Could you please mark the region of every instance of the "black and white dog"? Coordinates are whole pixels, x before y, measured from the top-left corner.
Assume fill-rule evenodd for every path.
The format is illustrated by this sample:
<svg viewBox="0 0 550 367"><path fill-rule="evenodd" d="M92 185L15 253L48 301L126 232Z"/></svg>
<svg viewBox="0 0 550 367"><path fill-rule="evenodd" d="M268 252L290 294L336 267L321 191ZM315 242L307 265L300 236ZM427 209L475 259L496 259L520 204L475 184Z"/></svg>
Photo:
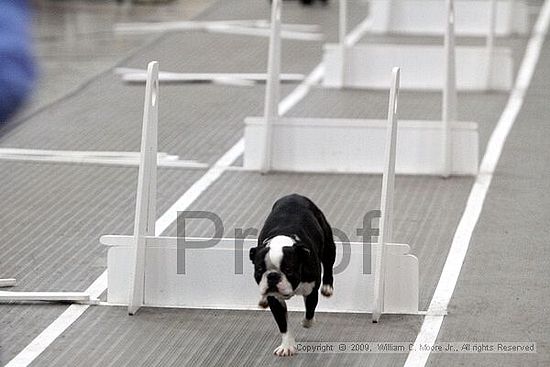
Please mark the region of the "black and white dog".
<svg viewBox="0 0 550 367"><path fill-rule="evenodd" d="M323 296L330 297L333 292L333 268L336 252L331 228L321 210L310 199L294 194L279 199L274 205L261 230L257 247L250 248L250 258L255 268L254 277L260 288L260 307L269 306L282 335L282 344L273 351L277 356L290 356L296 352L294 339L287 327L287 310L285 301L295 295L304 296L306 311L302 326L308 328L312 326L318 299L319 287ZM321 287L321 263L323 274Z"/></svg>

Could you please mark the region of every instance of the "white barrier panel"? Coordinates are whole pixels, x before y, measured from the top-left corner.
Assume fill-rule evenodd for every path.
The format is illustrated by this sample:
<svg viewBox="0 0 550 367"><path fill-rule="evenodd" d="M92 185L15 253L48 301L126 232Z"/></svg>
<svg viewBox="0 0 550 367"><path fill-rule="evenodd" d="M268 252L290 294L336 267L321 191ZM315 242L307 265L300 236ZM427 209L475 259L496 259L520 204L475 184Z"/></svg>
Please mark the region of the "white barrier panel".
<svg viewBox="0 0 550 367"><path fill-rule="evenodd" d="M402 33L422 35L442 35L445 31L445 16L446 10L445 1L439 0L370 0L370 13L371 27L368 32L375 33ZM456 35L485 36L490 26L491 0L455 0L456 14ZM496 35L526 34L529 30L528 6L523 0L497 0Z"/></svg>
<svg viewBox="0 0 550 367"><path fill-rule="evenodd" d="M215 247L200 249L187 249L185 255L185 274L177 274L177 237L150 237L146 239L145 289L143 306L158 306L192 308L249 309L258 309L259 290L253 276L253 267L248 258L249 248L257 245L257 240L248 239L244 241L243 250L235 252L235 239L222 239ZM373 270L379 245L367 245L365 255L362 243L351 243L349 247L351 249L349 265L339 274L335 275L335 292L333 297L329 298L320 297L317 311L334 312L358 312L371 313L373 310L374 274L363 274L363 255L370 257ZM409 246L401 244L386 244L386 270L384 301L384 313L418 314L418 259L409 253ZM128 304L130 270L132 249L135 242L133 236L103 236L101 242L110 246L108 253L108 302L112 304ZM303 297L295 297L287 303L290 310L304 311ZM235 259L237 255L242 261L242 274L235 274ZM343 247L341 243L337 243L337 265L342 257Z"/></svg>
<svg viewBox="0 0 550 367"><path fill-rule="evenodd" d="M304 118L283 118L273 122L271 169L283 171L360 173L382 173L384 166L384 153L386 138L387 122L382 120ZM400 120L397 145L396 174L414 174L441 175L441 158L444 154L441 138L442 121L414 121ZM478 137L477 124L472 122L457 122L452 125L451 141L452 145L452 166L451 173L457 175L476 175L478 171ZM262 117L250 117L245 120L245 148L244 165L246 169L258 170L261 164L260 156L264 123Z"/></svg>
<svg viewBox="0 0 550 367"><path fill-rule="evenodd" d="M358 88L382 89L387 90L388 86L387 76L391 71L392 65L399 65L402 71L401 88L417 90L440 90L444 87L445 65L445 57L443 46L433 45L422 45L360 44L347 49L346 61L347 65L345 79L346 87ZM456 51L456 74L458 90L477 91L487 90L487 50L483 47L475 47L457 46ZM494 48L491 68L492 72L491 85L491 90L509 90L513 83L513 62L511 49L506 48ZM324 61L326 68L323 84L326 87L340 88L342 63L341 48L338 44L326 44L324 55Z"/></svg>
<svg viewBox="0 0 550 367"><path fill-rule="evenodd" d="M16 284L16 279L10 278L6 279L0 279L0 287L14 287Z"/></svg>
<svg viewBox="0 0 550 367"><path fill-rule="evenodd" d="M94 304L99 303L99 300L91 298L90 294L83 292L33 292L11 291L0 291L0 303L7 302L37 302L41 301L48 302L67 302L71 303ZM0 288L7 287L15 287L17 282L15 278L9 278L7 279L0 279Z"/></svg>

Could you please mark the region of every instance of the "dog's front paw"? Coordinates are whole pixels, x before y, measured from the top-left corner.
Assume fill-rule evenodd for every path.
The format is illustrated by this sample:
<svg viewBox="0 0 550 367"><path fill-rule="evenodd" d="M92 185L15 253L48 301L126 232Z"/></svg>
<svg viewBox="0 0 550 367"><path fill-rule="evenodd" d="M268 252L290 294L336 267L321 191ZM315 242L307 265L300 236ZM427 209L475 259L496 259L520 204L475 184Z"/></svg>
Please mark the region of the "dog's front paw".
<svg viewBox="0 0 550 367"><path fill-rule="evenodd" d="M268 306L267 296L266 298L265 296L263 297L259 300L258 306L264 309L266 309Z"/></svg>
<svg viewBox="0 0 550 367"><path fill-rule="evenodd" d="M332 286L328 284L323 284L321 288L321 294L326 297L331 297L333 294L333 288Z"/></svg>
<svg viewBox="0 0 550 367"><path fill-rule="evenodd" d="M296 352L295 340L294 340L293 336L288 333L284 333L286 334L282 334L282 341L281 345L277 347L274 351L274 354L281 357L286 356L292 356L297 353Z"/></svg>
<svg viewBox="0 0 550 367"><path fill-rule="evenodd" d="M309 328L313 326L314 322L314 318L313 318L309 320L305 318L304 318L301 323L304 328Z"/></svg>
<svg viewBox="0 0 550 367"><path fill-rule="evenodd" d="M281 357L286 356L293 356L296 352L296 348L293 346L285 346L281 345L274 350L274 354Z"/></svg>

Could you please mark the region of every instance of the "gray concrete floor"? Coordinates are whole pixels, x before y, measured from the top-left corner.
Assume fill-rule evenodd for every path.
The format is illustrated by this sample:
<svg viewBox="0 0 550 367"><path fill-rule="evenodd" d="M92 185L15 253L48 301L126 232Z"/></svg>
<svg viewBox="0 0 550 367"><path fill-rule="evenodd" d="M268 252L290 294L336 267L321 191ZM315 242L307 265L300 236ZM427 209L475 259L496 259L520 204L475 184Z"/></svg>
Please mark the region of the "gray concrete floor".
<svg viewBox="0 0 550 367"><path fill-rule="evenodd" d="M143 87L123 85L111 72L115 65L142 67L153 58L161 61L161 68L179 71L264 71L268 40L206 34L198 32L157 35L117 35L112 32L113 23L124 21L181 20L199 16L203 19L267 18L269 7L268 1L252 0L217 1L183 0L160 6L119 6L110 1L41 1L36 1L35 40L42 71L40 85L33 100L12 125L0 128L0 147L89 150L138 150ZM507 143L439 338L443 341L537 341L539 354L533 356L463 355L431 355L430 366L486 365L519 366L550 366L548 311L548 252L546 224L550 218L546 189L550 182L548 161L540 158L548 154L547 104L550 73L550 53L546 44L525 106ZM18 277L18 290L85 290L106 267L105 251L96 239L103 234L132 232L136 169L132 168L0 161L3 174L0 181L0 243L0 277ZM268 312L147 309L130 318L122 307L93 306L34 361L35 366L277 365L281 362L270 353L279 341L275 325ZM260 174L228 171L195 202L190 209L211 210L222 216L229 235L232 228L259 226L274 199L289 192L301 192L313 197L326 212L332 224L354 237L365 211L377 208L381 177L368 175ZM162 87L159 150L212 164L243 135L243 117L262 112L263 87L239 88L203 85L168 85ZM420 261L420 307L425 309L430 301L473 181L469 178L399 177L397 182L395 238L410 245ZM374 326L366 315L320 314L315 329L298 331L297 338L303 341L414 341L422 322L421 316L385 316L380 324ZM67 308L63 305L8 305L0 305L0 365L6 364ZM295 116L384 117L387 93L364 91L328 91L317 87L289 113ZM479 122L482 153L506 102L507 93L460 94L460 118ZM295 365L402 366L407 354L377 355L345 354L303 354L285 363ZM159 176L159 214L177 199L205 171L161 169ZM304 9L295 2L288 2L284 18L294 22L321 24L330 41L336 37L335 1L327 8ZM320 60L322 43L285 42L284 71L309 72ZM436 93L402 93L401 113L404 118L436 118L440 113L440 96ZM523 36L500 42L514 47L515 60L520 60L527 40ZM356 24L366 12L362 1L351 1L351 23ZM194 235L206 234L209 228L198 224L189 228ZM297 325L300 314L291 314L291 324ZM395 37L376 39L391 43ZM293 87L284 86L284 95Z"/></svg>

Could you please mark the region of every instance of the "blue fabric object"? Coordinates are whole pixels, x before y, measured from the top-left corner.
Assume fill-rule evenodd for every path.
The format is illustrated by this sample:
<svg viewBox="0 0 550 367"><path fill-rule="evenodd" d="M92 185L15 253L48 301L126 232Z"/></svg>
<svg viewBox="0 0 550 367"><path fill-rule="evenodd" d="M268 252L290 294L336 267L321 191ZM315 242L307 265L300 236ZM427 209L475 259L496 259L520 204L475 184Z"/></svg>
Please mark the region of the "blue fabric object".
<svg viewBox="0 0 550 367"><path fill-rule="evenodd" d="M32 52L31 19L29 4L27 0L0 0L0 123L7 121L26 100L33 88L35 82L36 74Z"/></svg>

